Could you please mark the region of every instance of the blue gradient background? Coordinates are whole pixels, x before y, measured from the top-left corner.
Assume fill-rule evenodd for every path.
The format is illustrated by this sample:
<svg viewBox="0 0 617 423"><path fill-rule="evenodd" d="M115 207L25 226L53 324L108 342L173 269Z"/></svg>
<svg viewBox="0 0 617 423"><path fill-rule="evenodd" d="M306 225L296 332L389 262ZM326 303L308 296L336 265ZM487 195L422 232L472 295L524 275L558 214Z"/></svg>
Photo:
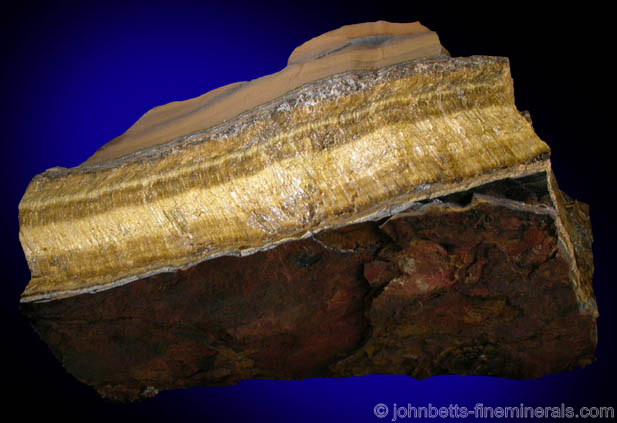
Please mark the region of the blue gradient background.
<svg viewBox="0 0 617 423"><path fill-rule="evenodd" d="M429 6L416 2L394 3L379 1L368 4L324 2L275 4L240 2L175 2L90 2L22 3L17 10L2 10L2 184L1 219L3 268L1 366L0 380L7 389L0 397L0 417L17 410L27 417L41 416L68 420L235 421L380 421L372 414L376 403L422 406L476 405L507 406L615 406L615 311L613 305L616 290L613 266L615 249L614 199L601 190L615 179L603 167L613 170L613 157L602 150L614 142L614 108L605 84L613 85L613 70L604 57L615 52L609 40L611 14L589 1L583 10L561 4L558 10L518 4L483 7L436 1ZM17 206L31 177L53 166L76 167L104 143L123 132L150 108L172 101L188 99L225 84L254 78L281 70L294 47L315 36L342 25L381 19L399 22L419 21L436 31L453 56L484 54L510 57L518 108L530 110L538 134L551 145L555 171L562 189L578 199L591 204L596 268L594 287L600 307L598 361L584 369L522 382L484 377L441 376L418 382L406 376L372 376L343 379L311 379L300 381L244 381L235 386L199 388L166 392L137 404L110 404L100 400L93 390L70 377L17 311L18 299L30 276L18 239Z"/></svg>

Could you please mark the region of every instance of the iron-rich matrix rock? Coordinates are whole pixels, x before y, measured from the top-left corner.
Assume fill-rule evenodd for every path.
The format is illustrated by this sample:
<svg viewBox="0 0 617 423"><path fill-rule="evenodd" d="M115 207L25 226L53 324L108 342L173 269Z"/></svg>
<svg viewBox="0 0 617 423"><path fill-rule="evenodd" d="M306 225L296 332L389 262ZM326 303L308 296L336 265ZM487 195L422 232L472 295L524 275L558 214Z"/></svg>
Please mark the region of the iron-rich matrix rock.
<svg viewBox="0 0 617 423"><path fill-rule="evenodd" d="M229 384L248 378L290 379L317 376L337 377L381 373L407 374L420 379L445 373L530 378L583 366L594 360L597 310L592 290L592 239L587 207L559 191L549 161L550 148L536 136L529 118L516 109L507 58L480 56L451 58L435 33L420 25L377 22L343 27L306 42L292 53L287 67L276 74L220 88L197 98L156 107L77 168L52 168L32 180L19 206L20 238L33 277L21 297L21 310L70 373L110 399L135 400L168 388Z"/></svg>

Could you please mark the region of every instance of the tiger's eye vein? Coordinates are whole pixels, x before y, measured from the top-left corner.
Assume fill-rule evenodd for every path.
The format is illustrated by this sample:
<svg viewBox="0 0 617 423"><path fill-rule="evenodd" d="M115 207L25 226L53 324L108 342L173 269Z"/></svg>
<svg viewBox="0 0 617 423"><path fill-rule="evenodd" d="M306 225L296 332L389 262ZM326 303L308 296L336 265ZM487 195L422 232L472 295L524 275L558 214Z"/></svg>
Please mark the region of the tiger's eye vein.
<svg viewBox="0 0 617 423"><path fill-rule="evenodd" d="M33 277L22 297L22 301L46 299L109 288L140 276L183 267L221 255L245 255L328 229L379 217L413 202L457 191L508 176L519 176L546 169L549 149L514 105L513 89L507 58L481 56L450 58L439 45L436 55L382 65L377 61L307 82L273 99L212 126L191 131L196 114L208 122L208 110L244 91L249 98L254 81L230 89L193 110L176 111L188 107L173 103L158 127L172 134L186 133L168 141L155 143L153 117L164 112L153 110L137 123L138 130L131 130L80 166L71 169L53 168L33 179L20 204L20 237ZM348 44L314 60L332 60L355 44ZM126 151L132 135L140 148L113 157L113 151ZM384 43L397 44L383 37Z"/></svg>

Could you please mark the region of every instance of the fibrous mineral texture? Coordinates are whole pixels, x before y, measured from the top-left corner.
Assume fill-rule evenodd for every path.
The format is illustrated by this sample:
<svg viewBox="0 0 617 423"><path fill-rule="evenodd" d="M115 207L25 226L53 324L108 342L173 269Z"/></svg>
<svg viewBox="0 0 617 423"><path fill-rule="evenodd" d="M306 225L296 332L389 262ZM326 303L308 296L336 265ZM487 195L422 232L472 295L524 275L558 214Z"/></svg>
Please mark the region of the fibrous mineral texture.
<svg viewBox="0 0 617 423"><path fill-rule="evenodd" d="M22 295L21 309L69 372L107 397L126 401L152 395L160 390L204 384L229 384L245 378L292 378L393 373L423 378L439 374L466 374L529 378L583 366L594 360L596 307L591 286L593 268L588 207L561 193L551 170L548 146L536 136L529 119L516 109L507 58L480 56L451 58L434 33L421 25L378 22L342 27L297 47L283 71L255 80L223 87L194 99L157 107L75 169L53 168L33 178L20 204L20 238L33 277Z"/></svg>

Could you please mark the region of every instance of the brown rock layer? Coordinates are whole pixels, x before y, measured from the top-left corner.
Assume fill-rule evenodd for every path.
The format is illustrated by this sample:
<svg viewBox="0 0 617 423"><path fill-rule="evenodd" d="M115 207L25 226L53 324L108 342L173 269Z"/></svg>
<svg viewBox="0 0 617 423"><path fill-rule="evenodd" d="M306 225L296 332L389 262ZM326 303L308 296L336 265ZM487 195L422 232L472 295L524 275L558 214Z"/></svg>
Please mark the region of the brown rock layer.
<svg viewBox="0 0 617 423"><path fill-rule="evenodd" d="M594 359L596 310L591 289L591 272L582 272L579 290L574 289L570 264L587 260L591 236L586 206L561 196L557 208L548 189L546 172L522 178L507 179L453 195L416 203L405 211L376 222L365 222L327 231L309 239L293 241L244 257L217 257L185 270L153 275L113 289L46 302L21 303L22 310L68 371L110 399L133 400L167 389L200 385L230 384L246 378L288 379L315 376L348 376L375 373L407 374L419 378L443 374L468 374L523 378L533 378L586 365ZM562 218L572 229L574 256L560 243L556 220L558 207L566 210Z"/></svg>

